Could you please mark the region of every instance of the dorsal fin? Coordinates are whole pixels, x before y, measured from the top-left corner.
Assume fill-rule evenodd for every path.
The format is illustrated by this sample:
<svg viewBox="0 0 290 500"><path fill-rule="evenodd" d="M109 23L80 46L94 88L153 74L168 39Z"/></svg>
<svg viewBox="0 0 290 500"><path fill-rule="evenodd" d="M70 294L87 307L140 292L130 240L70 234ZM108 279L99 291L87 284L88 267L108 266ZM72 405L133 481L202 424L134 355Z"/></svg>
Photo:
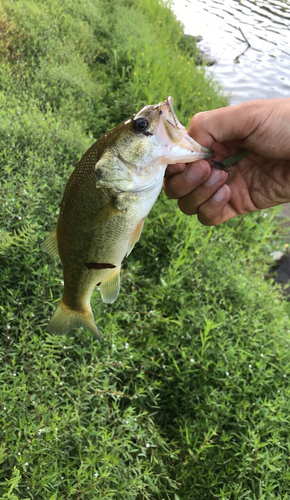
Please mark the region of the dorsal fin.
<svg viewBox="0 0 290 500"><path fill-rule="evenodd" d="M43 250L49 254L54 257L59 257L59 254L57 240L57 228L53 228L55 229L48 235L44 241L43 246L42 245Z"/></svg>

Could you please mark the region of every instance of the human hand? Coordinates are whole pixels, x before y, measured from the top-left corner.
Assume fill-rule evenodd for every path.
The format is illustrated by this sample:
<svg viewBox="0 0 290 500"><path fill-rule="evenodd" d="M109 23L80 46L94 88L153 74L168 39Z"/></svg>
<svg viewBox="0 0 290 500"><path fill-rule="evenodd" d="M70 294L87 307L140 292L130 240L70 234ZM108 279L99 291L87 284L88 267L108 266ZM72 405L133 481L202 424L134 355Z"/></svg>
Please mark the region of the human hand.
<svg viewBox="0 0 290 500"><path fill-rule="evenodd" d="M166 172L164 186L167 195L178 200L179 208L187 215L197 214L200 221L206 225L217 225L240 214L244 214L284 203L290 202L290 98L252 101L233 106L196 114L192 119L188 133L198 142L204 146L214 150L215 159L220 161L243 149L250 149L249 155L231 168L229 173L214 168L209 161L203 160L188 164L168 165Z"/></svg>

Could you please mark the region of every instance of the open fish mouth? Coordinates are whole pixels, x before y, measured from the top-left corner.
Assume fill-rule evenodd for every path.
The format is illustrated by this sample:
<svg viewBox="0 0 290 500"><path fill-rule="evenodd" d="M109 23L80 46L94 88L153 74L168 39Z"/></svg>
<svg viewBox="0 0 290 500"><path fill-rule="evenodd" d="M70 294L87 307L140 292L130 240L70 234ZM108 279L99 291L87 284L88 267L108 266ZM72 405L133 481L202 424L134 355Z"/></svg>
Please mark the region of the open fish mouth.
<svg viewBox="0 0 290 500"><path fill-rule="evenodd" d="M161 105L162 114L167 112L168 117L165 118L168 123L175 128L179 128L180 129L185 130L185 127L180 123L176 114L173 107L174 101L172 97L173 96L169 96Z"/></svg>
<svg viewBox="0 0 290 500"><path fill-rule="evenodd" d="M164 132L162 133L159 127L159 136L163 142L165 138L164 133L165 131L167 142L169 138L171 144L170 148L172 154L177 149L189 151L193 155L189 155L190 159L183 160L187 162L202 159L207 159L213 157L213 151L200 145L188 135L186 129L180 122L174 110L173 103L174 102L172 96L169 96L166 100L158 105L160 109L159 113L161 114L161 122L164 128Z"/></svg>

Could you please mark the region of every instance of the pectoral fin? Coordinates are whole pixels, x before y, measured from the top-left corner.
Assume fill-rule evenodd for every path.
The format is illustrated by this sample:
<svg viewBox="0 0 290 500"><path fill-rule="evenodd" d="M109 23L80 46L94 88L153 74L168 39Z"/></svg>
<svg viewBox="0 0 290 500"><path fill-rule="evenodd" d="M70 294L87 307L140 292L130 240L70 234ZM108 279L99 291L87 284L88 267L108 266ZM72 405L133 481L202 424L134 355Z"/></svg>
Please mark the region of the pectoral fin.
<svg viewBox="0 0 290 500"><path fill-rule="evenodd" d="M142 230L144 225L145 220L145 216L144 218L140 220L132 234L128 247L127 254L126 253L127 257L129 255L140 238Z"/></svg>
<svg viewBox="0 0 290 500"><path fill-rule="evenodd" d="M84 231L85 232L87 232L96 229L99 225L104 223L111 219L111 218L119 215L123 212L119 208L118 209L113 201L103 207L91 221L85 226Z"/></svg>
<svg viewBox="0 0 290 500"><path fill-rule="evenodd" d="M119 294L120 288L120 267L117 267L111 274L107 280L102 283L100 287L100 291L103 302L108 303L113 303L117 298Z"/></svg>
<svg viewBox="0 0 290 500"><path fill-rule="evenodd" d="M49 254L54 257L59 257L59 254L57 240L57 228L55 228L46 238L44 241L42 249Z"/></svg>

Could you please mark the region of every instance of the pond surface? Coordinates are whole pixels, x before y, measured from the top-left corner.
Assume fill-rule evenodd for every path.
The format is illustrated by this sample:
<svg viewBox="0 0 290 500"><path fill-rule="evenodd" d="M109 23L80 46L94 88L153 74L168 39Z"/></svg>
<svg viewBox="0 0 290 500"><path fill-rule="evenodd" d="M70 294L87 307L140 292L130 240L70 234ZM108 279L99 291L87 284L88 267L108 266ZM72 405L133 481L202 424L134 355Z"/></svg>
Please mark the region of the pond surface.
<svg viewBox="0 0 290 500"><path fill-rule="evenodd" d="M201 34L202 40L199 44L200 48L213 59L217 62L208 69L222 85L225 92L231 95L230 104L236 104L252 99L280 97L290 97L290 0L173 0L172 9L185 28L185 33L196 36Z"/></svg>

